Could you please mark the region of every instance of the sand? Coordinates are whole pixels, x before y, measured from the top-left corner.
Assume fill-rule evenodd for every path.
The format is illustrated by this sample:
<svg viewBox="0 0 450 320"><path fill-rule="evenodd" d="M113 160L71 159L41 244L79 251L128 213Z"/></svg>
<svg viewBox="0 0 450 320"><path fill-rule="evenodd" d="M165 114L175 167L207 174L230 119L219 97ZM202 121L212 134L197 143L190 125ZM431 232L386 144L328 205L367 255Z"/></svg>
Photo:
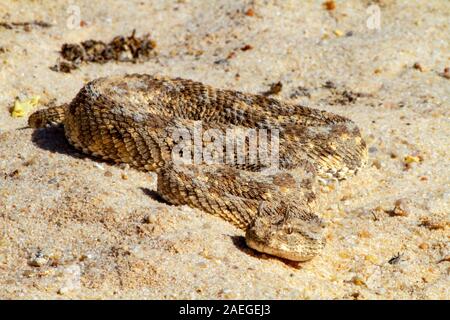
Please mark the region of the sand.
<svg viewBox="0 0 450 320"><path fill-rule="evenodd" d="M53 25L47 29L40 26L0 28L0 298L5 299L122 299L450 299L450 276L449 224L450 188L450 81L443 73L450 64L450 3L446 1L336 1L334 10L328 10L318 1L116 1L76 1L78 8L71 7L69 1L1 1L0 22L46 21ZM272 83L281 82L283 86L276 98L334 112L353 119L361 129L370 149L369 165L355 177L322 190L323 196L318 213L328 223L327 244L322 254L308 262L297 264L260 254L246 247L242 232L221 219L188 207L175 207L160 201L154 192L156 179L154 175L116 166L83 156L70 146L59 129L32 131L27 125L26 117L14 119L9 112L15 100L41 96L38 108L70 101L85 82L101 76L136 72L188 78L219 87L255 93L266 91ZM108 41L117 35L129 35L134 28L139 35L149 32L157 44L158 56L142 63L85 64L70 73L55 72L49 69L57 61L61 44L93 39ZM380 28L376 28L376 11L381 13ZM80 20L73 16L79 8Z"/></svg>

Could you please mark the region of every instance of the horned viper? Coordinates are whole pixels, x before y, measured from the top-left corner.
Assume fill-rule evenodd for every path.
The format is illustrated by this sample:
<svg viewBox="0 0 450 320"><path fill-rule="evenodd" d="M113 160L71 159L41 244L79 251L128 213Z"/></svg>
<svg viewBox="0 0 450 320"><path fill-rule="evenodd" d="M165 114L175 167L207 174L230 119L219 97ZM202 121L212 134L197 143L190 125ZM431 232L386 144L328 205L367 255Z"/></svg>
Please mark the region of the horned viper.
<svg viewBox="0 0 450 320"><path fill-rule="evenodd" d="M192 206L221 217L246 231L246 244L255 250L294 261L305 261L315 256L324 246L324 223L314 211L318 180L343 179L357 172L367 161L367 148L357 126L349 119L324 111L284 102L264 96L214 88L195 81L147 75L132 74L97 79L87 83L70 103L37 111L29 117L29 126L36 128L62 124L68 141L76 148L87 154L120 163L126 163L139 170L155 171L158 177L157 190L161 197L172 204ZM268 149L277 151L276 169L258 155L250 162L251 139L234 134L243 141L244 161L237 161L237 148L229 151L227 161L207 161L197 149L208 148L230 132L244 132L249 130L278 133L266 139ZM210 137L201 136L197 143L184 150L184 156L197 157L197 161L179 161L183 150L178 148L182 140L193 136L200 121L203 132L214 132ZM225 145L215 149L215 155L227 152ZM257 143L263 142L262 137L257 135Z"/></svg>

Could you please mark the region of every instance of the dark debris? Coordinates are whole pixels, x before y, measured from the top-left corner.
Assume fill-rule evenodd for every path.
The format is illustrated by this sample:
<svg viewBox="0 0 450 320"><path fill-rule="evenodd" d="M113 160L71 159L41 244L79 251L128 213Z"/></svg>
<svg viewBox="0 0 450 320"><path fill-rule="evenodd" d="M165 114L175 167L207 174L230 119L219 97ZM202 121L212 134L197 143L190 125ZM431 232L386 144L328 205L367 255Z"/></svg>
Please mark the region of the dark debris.
<svg viewBox="0 0 450 320"><path fill-rule="evenodd" d="M23 30L28 32L29 31L34 27L44 28L48 28L52 26L52 24L48 23L49 22L34 20L36 21L26 22L0 22L0 27L10 30L19 28L23 28Z"/></svg>
<svg viewBox="0 0 450 320"><path fill-rule="evenodd" d="M90 40L84 41L78 44L63 44L60 53L63 60L59 61L56 65L49 68L54 71L67 73L79 67L83 62L88 63L105 63L113 60L121 62L130 62L134 63L146 60L156 55L155 49L156 45L155 41L151 39L149 34L146 34L141 37L136 37L135 29L130 36L116 36L108 43L97 40Z"/></svg>
<svg viewBox="0 0 450 320"><path fill-rule="evenodd" d="M282 91L283 85L279 80L279 82L273 83L271 84L269 89L266 91L262 92L262 95L267 96L279 94Z"/></svg>
<svg viewBox="0 0 450 320"><path fill-rule="evenodd" d="M304 97L311 98L311 94L308 88L300 86L296 88L291 92L290 97L291 99L295 99L299 97Z"/></svg>
<svg viewBox="0 0 450 320"><path fill-rule="evenodd" d="M388 263L392 265L398 264L400 262L402 255L399 251L396 255L389 260Z"/></svg>

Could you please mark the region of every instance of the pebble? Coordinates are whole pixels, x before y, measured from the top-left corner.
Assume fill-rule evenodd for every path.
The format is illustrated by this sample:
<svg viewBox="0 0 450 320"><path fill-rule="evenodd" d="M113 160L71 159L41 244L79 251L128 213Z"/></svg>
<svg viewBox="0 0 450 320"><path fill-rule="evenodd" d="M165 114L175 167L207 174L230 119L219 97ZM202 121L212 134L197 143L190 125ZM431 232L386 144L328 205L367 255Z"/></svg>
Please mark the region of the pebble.
<svg viewBox="0 0 450 320"><path fill-rule="evenodd" d="M409 212L409 207L407 202L410 200L404 199L399 199L395 201L394 208L390 213L393 216L408 216Z"/></svg>
<svg viewBox="0 0 450 320"><path fill-rule="evenodd" d="M344 32L343 31L339 29L336 29L332 32L338 37L340 37L344 35Z"/></svg>
<svg viewBox="0 0 450 320"><path fill-rule="evenodd" d="M41 251L38 251L28 262L29 265L35 267L41 267L47 264L48 260L48 257L44 256Z"/></svg>
<svg viewBox="0 0 450 320"><path fill-rule="evenodd" d="M450 79L450 68L448 67L447 66L444 70L443 75L444 78L449 79Z"/></svg>
<svg viewBox="0 0 450 320"><path fill-rule="evenodd" d="M376 159L372 161L372 166L374 166L377 170L378 168L378 170L382 168L382 166L379 160Z"/></svg>
<svg viewBox="0 0 450 320"><path fill-rule="evenodd" d="M126 170L130 169L130 165L127 163L121 163L119 166L120 168Z"/></svg>
<svg viewBox="0 0 450 320"><path fill-rule="evenodd" d="M374 264L378 264L379 262L379 260L377 259L378 258L372 255L366 255L365 258L365 260L370 262Z"/></svg>
<svg viewBox="0 0 450 320"><path fill-rule="evenodd" d="M413 68L420 71L420 72L424 72L425 71L423 66L418 62L416 62L415 64L414 62Z"/></svg>
<svg viewBox="0 0 450 320"><path fill-rule="evenodd" d="M245 15L248 16L254 16L255 14L254 10L252 8L248 8L250 9L246 10Z"/></svg>
<svg viewBox="0 0 450 320"><path fill-rule="evenodd" d="M31 270L26 270L23 272L23 276L27 278L30 278L34 276L34 272Z"/></svg>
<svg viewBox="0 0 450 320"><path fill-rule="evenodd" d="M38 257L31 260L30 260L28 264L31 266L37 267L41 267L45 265L48 261L48 259L43 257Z"/></svg>
<svg viewBox="0 0 450 320"><path fill-rule="evenodd" d="M329 11L335 10L336 6L336 4L334 0L328 0L330 1L325 1L323 4L324 8Z"/></svg>
<svg viewBox="0 0 450 320"><path fill-rule="evenodd" d="M101 170L105 170L103 166L95 162L94 161L93 166Z"/></svg>
<svg viewBox="0 0 450 320"><path fill-rule="evenodd" d="M361 238L370 238L371 236L371 235L367 230L363 230L359 232L358 231L358 236Z"/></svg>
<svg viewBox="0 0 450 320"><path fill-rule="evenodd" d="M68 286L65 286L63 287L58 290L58 294L62 295L66 295L68 293L72 290L72 288Z"/></svg>
<svg viewBox="0 0 450 320"><path fill-rule="evenodd" d="M430 230L441 230L445 229L446 224L444 222L436 221L432 221L427 218L421 220L420 226L422 226L427 228Z"/></svg>
<svg viewBox="0 0 450 320"><path fill-rule="evenodd" d="M404 157L404 161L406 164L417 163L421 161L420 157L418 156L413 156L409 155Z"/></svg>
<svg viewBox="0 0 450 320"><path fill-rule="evenodd" d="M69 265L64 269L63 274L64 279L65 277L64 285L59 289L57 293L61 295L63 295L67 294L72 291L79 289L81 286L80 278L81 276L81 270L80 266L76 265Z"/></svg>
<svg viewBox="0 0 450 320"><path fill-rule="evenodd" d="M361 286L365 285L365 283L363 279L360 277L356 276L352 278L352 283L356 285Z"/></svg>
<svg viewBox="0 0 450 320"><path fill-rule="evenodd" d="M90 260L94 257L90 254L83 254L79 257L79 261L81 262L85 261Z"/></svg>

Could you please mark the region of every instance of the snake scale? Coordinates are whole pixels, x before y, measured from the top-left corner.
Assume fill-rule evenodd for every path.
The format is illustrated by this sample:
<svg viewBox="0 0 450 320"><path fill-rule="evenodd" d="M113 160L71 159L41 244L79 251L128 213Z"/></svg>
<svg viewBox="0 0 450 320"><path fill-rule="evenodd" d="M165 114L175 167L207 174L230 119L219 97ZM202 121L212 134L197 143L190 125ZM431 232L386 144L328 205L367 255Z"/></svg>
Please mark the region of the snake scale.
<svg viewBox="0 0 450 320"><path fill-rule="evenodd" d="M37 111L29 117L29 125L34 128L63 125L66 138L76 148L87 154L117 163L126 163L139 170L156 172L158 178L157 191L164 200L176 205L188 205L218 216L244 230L247 245L258 251L289 260L306 261L317 255L324 246L324 223L314 211L317 196L318 182L343 179L357 172L367 162L367 148L358 128L351 120L328 112L284 102L264 96L214 88L195 81L140 74L100 78L87 83L70 103ZM217 137L244 129L277 132L277 138L267 139L267 146L271 147L277 144L278 156L277 168L268 170L267 161L257 155L252 162L246 160L250 155L250 139L244 138L244 161L218 161L210 163L194 161L175 161L180 141L174 138L181 129L190 136L195 135L195 127L200 121L204 132L215 132L216 139L201 138L200 147L207 148L209 143L218 142ZM231 151L231 157L237 158L237 149ZM195 146L186 153L195 153Z"/></svg>

